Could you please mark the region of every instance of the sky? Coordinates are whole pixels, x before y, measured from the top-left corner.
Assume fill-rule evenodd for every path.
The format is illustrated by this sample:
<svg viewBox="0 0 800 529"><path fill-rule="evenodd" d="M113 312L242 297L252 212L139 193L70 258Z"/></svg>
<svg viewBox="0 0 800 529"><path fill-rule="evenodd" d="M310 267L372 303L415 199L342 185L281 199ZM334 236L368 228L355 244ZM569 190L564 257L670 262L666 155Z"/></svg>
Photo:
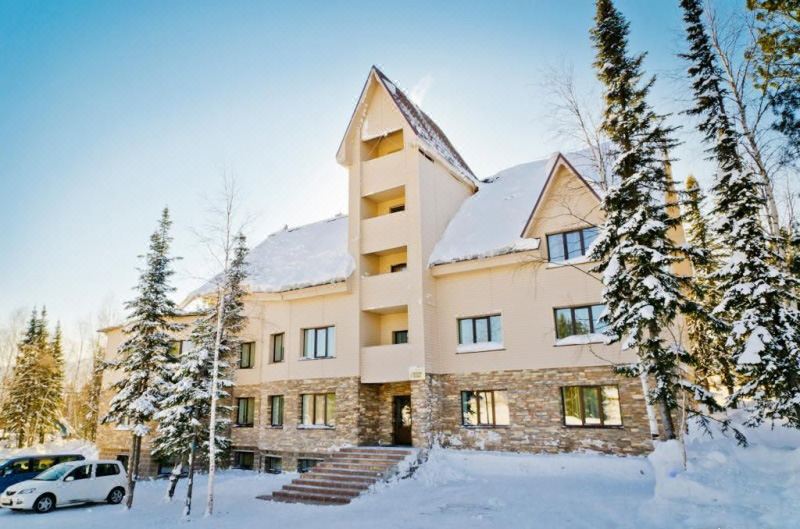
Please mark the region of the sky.
<svg viewBox="0 0 800 529"><path fill-rule="evenodd" d="M180 299L214 270L197 234L207 220L209 202L219 191L224 174L234 176L240 189L250 243L256 244L281 227L303 224L346 212L347 174L335 161L336 151L369 70L373 63L415 97L446 133L476 174L486 178L501 169L571 147L553 133L553 102L544 83L547 69L572 64L580 91L600 96L592 68L593 51L589 37L594 7L590 0L474 2L358 2L64 1L0 0L0 319L14 309L46 305L51 316L67 326L107 305L117 307L132 297L141 255L163 207L169 205L174 221L174 253L183 258L176 266L176 299ZM681 23L677 0L620 0L617 4L631 23L631 51L648 53L644 68L659 77L651 101L661 113L684 109L686 93L679 60ZM707 183L709 171L697 142L686 136L674 172L679 180L691 170Z"/></svg>

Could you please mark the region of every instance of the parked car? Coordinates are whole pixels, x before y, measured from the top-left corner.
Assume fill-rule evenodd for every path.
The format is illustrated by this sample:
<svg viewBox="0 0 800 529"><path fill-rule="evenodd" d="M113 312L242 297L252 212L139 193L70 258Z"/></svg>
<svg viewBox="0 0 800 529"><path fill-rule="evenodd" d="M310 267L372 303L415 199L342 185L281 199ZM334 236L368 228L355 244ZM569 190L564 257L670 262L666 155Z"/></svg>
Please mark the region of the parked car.
<svg viewBox="0 0 800 529"><path fill-rule="evenodd" d="M29 480L19 483L7 488L0 498L0 507L16 510L33 510L39 513L46 513L59 506L81 503L105 501L112 504L119 504L127 493L127 476L121 462L113 460L98 460L92 461L84 460L58 464Z"/></svg>
<svg viewBox="0 0 800 529"><path fill-rule="evenodd" d="M6 488L14 484L34 478L35 476L57 464L71 461L84 460L84 456L77 454L58 454L54 455L39 455L17 456L6 459L0 459L0 495L4 492Z"/></svg>

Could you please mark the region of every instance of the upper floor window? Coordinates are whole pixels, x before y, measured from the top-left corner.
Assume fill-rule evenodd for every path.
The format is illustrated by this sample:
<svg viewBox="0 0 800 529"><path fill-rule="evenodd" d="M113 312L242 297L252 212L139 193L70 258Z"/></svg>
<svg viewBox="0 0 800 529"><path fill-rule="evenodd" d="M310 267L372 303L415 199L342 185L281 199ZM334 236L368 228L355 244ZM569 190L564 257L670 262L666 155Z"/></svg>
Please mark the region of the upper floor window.
<svg viewBox="0 0 800 529"><path fill-rule="evenodd" d="M236 426L253 426L254 424L255 398L251 397L237 398L237 411Z"/></svg>
<svg viewBox="0 0 800 529"><path fill-rule="evenodd" d="M278 363L284 361L284 348L285 334L283 333L272 334L272 363Z"/></svg>
<svg viewBox="0 0 800 529"><path fill-rule="evenodd" d="M239 368L242 369L254 368L255 342L247 342L240 344L240 349Z"/></svg>
<svg viewBox="0 0 800 529"><path fill-rule="evenodd" d="M572 386L562 387L562 392L564 415L564 425L569 426L622 426L622 420L618 387L613 385L603 385L601 386Z"/></svg>
<svg viewBox="0 0 800 529"><path fill-rule="evenodd" d="M509 425L510 421L508 403L507 390L482 390L478 391L461 391L462 413L462 423L467 426L488 426Z"/></svg>
<svg viewBox="0 0 800 529"><path fill-rule="evenodd" d="M304 329L304 348L303 357L308 359L315 358L330 358L335 356L335 326L327 327Z"/></svg>
<svg viewBox="0 0 800 529"><path fill-rule="evenodd" d="M170 347L168 352L169 356L173 359L178 359L182 354L192 350L193 346L192 342L187 340L175 340L170 343Z"/></svg>
<svg viewBox="0 0 800 529"><path fill-rule="evenodd" d="M404 344L408 343L408 330L396 330L398 331L393 331L392 336L392 344Z"/></svg>
<svg viewBox="0 0 800 529"><path fill-rule="evenodd" d="M407 270L407 263L399 263L391 265L390 270L391 273L401 272Z"/></svg>
<svg viewBox="0 0 800 529"><path fill-rule="evenodd" d="M588 250L598 235L598 227L590 227L582 229L553 234L547 236L549 262L563 262L586 256Z"/></svg>
<svg viewBox="0 0 800 529"><path fill-rule="evenodd" d="M572 336L588 335L601 333L606 325L600 321L600 317L605 310L605 304L597 304L597 305L562 308L555 309L555 316L556 336L558 340Z"/></svg>
<svg viewBox="0 0 800 529"><path fill-rule="evenodd" d="M321 393L319 394L305 394L301 395L301 420L303 425L334 426L335 416L335 393Z"/></svg>
<svg viewBox="0 0 800 529"><path fill-rule="evenodd" d="M486 343L503 343L501 315L482 316L482 317L462 318L458 320L459 340L459 345L466 345Z"/></svg>
<svg viewBox="0 0 800 529"><path fill-rule="evenodd" d="M400 205L391 206L389 209L389 213L395 213L405 211L405 205L403 204L398 204Z"/></svg>

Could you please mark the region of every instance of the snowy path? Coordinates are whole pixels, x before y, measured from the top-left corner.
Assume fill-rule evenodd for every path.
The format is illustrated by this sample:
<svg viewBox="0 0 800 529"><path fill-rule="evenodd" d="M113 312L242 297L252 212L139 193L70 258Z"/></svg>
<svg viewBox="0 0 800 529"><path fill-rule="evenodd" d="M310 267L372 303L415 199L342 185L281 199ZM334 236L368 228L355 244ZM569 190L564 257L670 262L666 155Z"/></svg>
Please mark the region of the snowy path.
<svg viewBox="0 0 800 529"><path fill-rule="evenodd" d="M202 518L205 484L201 477L195 498L197 511L189 527L221 529L280 528L302 529L387 528L409 529L434 527L438 529L529 528L620 528L686 528L709 529L800 528L800 432L775 431L752 436L750 449L737 448L731 440L694 440L689 447L689 472L677 470L668 448L654 458L624 458L596 455L525 456L508 454L437 450L413 478L393 483L344 507L322 507L265 502L253 498L280 487L294 477L291 473L277 476L241 471L223 471L218 482L217 512L212 520ZM130 513L117 506L100 505L62 509L47 515L0 512L0 526L4 529L123 529L184 527L180 520L180 499L171 504L162 503L165 481L139 483L135 507ZM176 496L180 498L184 490L182 483Z"/></svg>

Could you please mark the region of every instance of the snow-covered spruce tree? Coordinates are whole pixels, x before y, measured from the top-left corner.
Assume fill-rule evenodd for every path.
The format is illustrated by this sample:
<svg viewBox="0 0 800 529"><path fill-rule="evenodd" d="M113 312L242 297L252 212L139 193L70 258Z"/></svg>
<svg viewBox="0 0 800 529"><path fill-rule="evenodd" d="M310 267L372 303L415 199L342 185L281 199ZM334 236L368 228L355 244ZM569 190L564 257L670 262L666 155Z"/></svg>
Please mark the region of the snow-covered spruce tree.
<svg viewBox="0 0 800 529"><path fill-rule="evenodd" d="M36 396L33 390L34 378L36 374L36 362L37 354L36 347L39 328L37 311L34 307L23 338L19 344L14 369L12 375L6 403L0 411L0 421L6 430L15 433L18 447L22 448L27 442L31 424L29 415L31 410L36 403Z"/></svg>
<svg viewBox="0 0 800 529"><path fill-rule="evenodd" d="M610 0L597 0L595 25L591 32L596 51L595 68L604 88L604 111L602 127L614 149L613 184L603 198L605 220L593 250L593 258L601 263L594 270L603 273L603 296L607 309L603 317L607 325L605 332L609 341L623 340L623 347L637 350L638 362L623 371L632 376L644 375L655 380L655 386L649 391L648 400L658 406L665 435L670 439L676 437L671 414L678 406L677 395L681 387L688 384L681 375L681 363L691 360L686 351L680 347L680 340L665 341L664 334L671 329L682 304L682 280L673 271L673 266L683 258L669 237L669 231L680 223L679 215L671 215L666 200L671 184L666 153L675 143L670 137L673 130L664 125L664 117L655 113L646 101L654 78L644 81L641 67L644 55L629 56L627 50L629 25Z"/></svg>
<svg viewBox="0 0 800 529"><path fill-rule="evenodd" d="M80 436L84 439L95 442L97 434L97 427L99 419L99 408L102 389L103 374L105 369L104 354L104 348L98 343L94 343L93 350L92 375L81 390L80 409L81 423L80 432Z"/></svg>
<svg viewBox="0 0 800 529"><path fill-rule="evenodd" d="M696 382L707 389L711 387L713 378L718 378L731 395L734 389L735 373L725 343L727 336L727 329L724 323L713 317L711 310L719 302L714 275L718 271L722 257L721 250L713 237L704 211L705 198L697 180L691 175L686 179L685 198L683 202L684 222L688 242L691 249L689 255L694 274L690 292L692 301L697 305L698 309L687 315L687 329L691 347Z"/></svg>
<svg viewBox="0 0 800 529"><path fill-rule="evenodd" d="M721 299L713 313L728 324L730 330L726 343L732 362L736 364L742 384L730 398L730 405L747 398L753 400L753 410L746 423L755 426L767 419L785 419L795 427L800 427L800 315L797 309L797 279L788 274L765 230L760 213L764 208L763 182L743 160L738 149L738 138L725 107L726 93L720 80L720 71L710 47L708 35L702 21L702 6L699 0L681 0L690 49L683 57L689 61L689 74L693 81L695 103L690 112L702 118L698 128L710 147L710 154L717 164L717 174L714 184L714 215L716 219L715 233L729 256L714 276Z"/></svg>
<svg viewBox="0 0 800 529"><path fill-rule="evenodd" d="M34 424L36 424L36 430L34 434L38 439L39 443L44 443L46 435L56 431L57 423L62 414L63 404L64 360L63 349L63 338L60 323L57 323L52 341L47 341L46 320L43 313L40 323L42 330L41 357L39 361L41 365L41 371L46 375L42 381L42 390L39 396L39 404L35 408Z"/></svg>
<svg viewBox="0 0 800 529"><path fill-rule="evenodd" d="M119 360L113 365L122 372L122 378L112 386L116 393L110 403L108 412L102 421L109 423L127 423L131 430L131 450L128 473L128 493L125 506L130 509L133 501L135 484L138 474L142 437L150 433L152 420L167 392L169 352L172 336L184 327L174 321L179 311L168 295L175 290L170 284L170 279L173 274L172 264L175 259L169 255L171 239L169 232L171 224L168 209L164 208L157 231L151 235L149 251L145 257L146 266L140 270L139 281L136 288L137 296L125 305L129 313L124 330L127 337L118 350Z"/></svg>
<svg viewBox="0 0 800 529"><path fill-rule="evenodd" d="M247 318L244 312L244 282L247 275L246 268L248 251L245 237L240 233L232 237L226 236L224 244L223 272L214 282L216 287L215 298L214 346L211 379L211 399L208 429L209 433L208 446L209 473L207 495L206 516L213 514L214 500L214 476L218 455L218 445L227 445L229 441L220 435L219 431L226 431L230 425L230 407L219 403L229 396L228 390L233 384L230 376L231 360L240 347L239 335L247 323ZM230 233L230 224L225 233Z"/></svg>

